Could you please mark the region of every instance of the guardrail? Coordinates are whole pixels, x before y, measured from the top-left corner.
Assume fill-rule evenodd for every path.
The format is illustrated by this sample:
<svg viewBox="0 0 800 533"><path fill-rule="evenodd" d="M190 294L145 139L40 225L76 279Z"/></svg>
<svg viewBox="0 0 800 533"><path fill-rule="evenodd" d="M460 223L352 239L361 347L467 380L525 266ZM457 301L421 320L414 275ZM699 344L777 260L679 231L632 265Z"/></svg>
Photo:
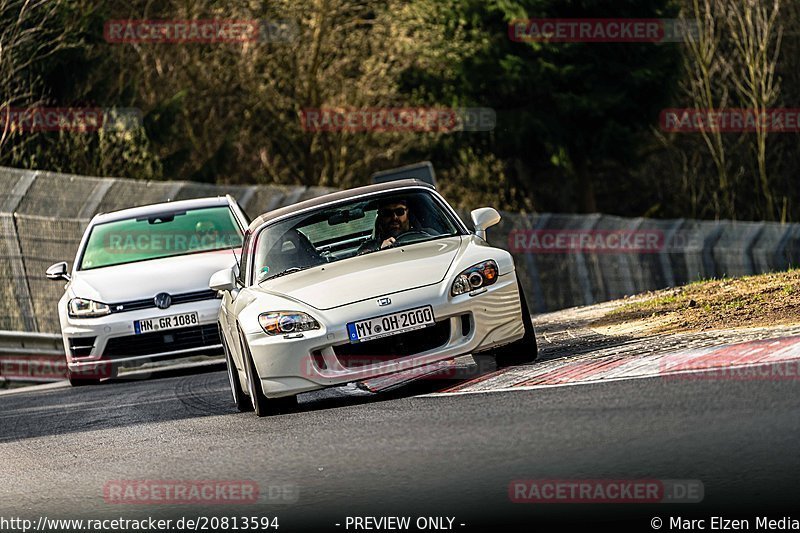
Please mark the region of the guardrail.
<svg viewBox="0 0 800 533"><path fill-rule="evenodd" d="M0 331L0 383L13 381L28 382L49 382L58 381L66 378L66 359L61 335L57 334L13 331Z"/></svg>
<svg viewBox="0 0 800 533"><path fill-rule="evenodd" d="M511 251L532 312L540 313L606 301L646 291L678 286L697 280L786 270L800 265L800 224L714 220L625 218L600 214L504 213L501 222L487 232L490 244ZM49 265L73 257L92 214L151 203L232 193L251 214L259 214L334 190L316 187L267 185L234 186L184 182L145 182L129 179L85 177L51 172L14 169L0 166L0 252L0 330L59 332L58 302L64 293L64 284L45 279L44 272ZM469 220L469 212L459 211L462 220Z"/></svg>

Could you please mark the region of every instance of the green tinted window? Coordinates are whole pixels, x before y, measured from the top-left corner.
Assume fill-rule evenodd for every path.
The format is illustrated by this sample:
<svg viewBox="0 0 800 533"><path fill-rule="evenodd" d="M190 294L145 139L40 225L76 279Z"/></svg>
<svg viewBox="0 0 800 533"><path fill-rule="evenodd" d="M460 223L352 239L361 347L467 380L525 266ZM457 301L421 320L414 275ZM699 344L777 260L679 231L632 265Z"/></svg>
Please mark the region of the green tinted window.
<svg viewBox="0 0 800 533"><path fill-rule="evenodd" d="M96 225L92 230L81 258L79 270L85 270L141 261L224 249L241 246L242 234L228 207L213 207L169 212L169 211L136 219L128 219Z"/></svg>

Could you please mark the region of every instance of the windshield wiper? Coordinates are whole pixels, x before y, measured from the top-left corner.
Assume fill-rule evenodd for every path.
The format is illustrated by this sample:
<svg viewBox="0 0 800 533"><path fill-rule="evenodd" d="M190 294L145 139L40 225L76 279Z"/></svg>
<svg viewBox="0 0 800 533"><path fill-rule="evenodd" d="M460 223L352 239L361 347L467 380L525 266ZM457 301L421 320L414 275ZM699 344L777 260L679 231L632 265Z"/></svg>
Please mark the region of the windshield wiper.
<svg viewBox="0 0 800 533"><path fill-rule="evenodd" d="M291 267L284 270L278 273L269 276L261 280L259 283L272 279L296 272L304 270L311 267L305 266L307 267Z"/></svg>

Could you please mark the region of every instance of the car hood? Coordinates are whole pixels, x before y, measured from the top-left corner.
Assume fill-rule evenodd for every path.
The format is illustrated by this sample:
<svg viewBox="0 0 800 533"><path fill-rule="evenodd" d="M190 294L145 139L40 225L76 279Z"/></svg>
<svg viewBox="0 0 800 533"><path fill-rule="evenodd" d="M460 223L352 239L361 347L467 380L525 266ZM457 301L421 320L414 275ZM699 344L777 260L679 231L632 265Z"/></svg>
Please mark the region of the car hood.
<svg viewBox="0 0 800 533"><path fill-rule="evenodd" d="M317 309L325 310L380 296L442 282L457 254L461 243L461 236L455 236L376 252L343 260L262 282L259 287L261 291L277 295L284 295Z"/></svg>
<svg viewBox="0 0 800 533"><path fill-rule="evenodd" d="M209 280L213 273L223 269L232 267L235 261L230 249L151 260L75 272L70 283L70 288L75 296L105 303L115 303L152 297L161 292L176 294L205 290L209 290Z"/></svg>

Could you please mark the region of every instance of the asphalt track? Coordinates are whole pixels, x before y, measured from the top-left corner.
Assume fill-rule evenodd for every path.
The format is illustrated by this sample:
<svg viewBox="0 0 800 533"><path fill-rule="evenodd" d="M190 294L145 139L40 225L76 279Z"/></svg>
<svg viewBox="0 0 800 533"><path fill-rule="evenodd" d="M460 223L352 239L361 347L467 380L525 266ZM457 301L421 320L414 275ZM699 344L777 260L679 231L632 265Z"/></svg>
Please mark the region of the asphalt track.
<svg viewBox="0 0 800 533"><path fill-rule="evenodd" d="M601 530L653 531L650 520L659 516L668 528L670 516L744 518L754 524L757 516L798 518L800 407L797 379L667 379L659 377L465 394L436 394L455 386L454 380L424 380L388 393L369 394L347 388L303 395L296 412L262 419L234 410L224 370L213 366L197 370L165 371L146 379L129 379L83 388L54 387L0 396L0 517L50 518L169 518L207 516L278 516L281 531L356 531L346 525L347 517L410 516L413 524L417 517L452 517L455 531L558 531L576 525ZM702 503L511 503L509 483L522 479L698 480L703 486ZM104 487L122 480L247 480L259 486L259 500L245 504L117 503L104 498ZM575 333L554 341L558 320L541 323L544 360L552 360L579 352L589 354L632 346L629 339L612 343ZM648 344L674 347L675 339L655 339Z"/></svg>

